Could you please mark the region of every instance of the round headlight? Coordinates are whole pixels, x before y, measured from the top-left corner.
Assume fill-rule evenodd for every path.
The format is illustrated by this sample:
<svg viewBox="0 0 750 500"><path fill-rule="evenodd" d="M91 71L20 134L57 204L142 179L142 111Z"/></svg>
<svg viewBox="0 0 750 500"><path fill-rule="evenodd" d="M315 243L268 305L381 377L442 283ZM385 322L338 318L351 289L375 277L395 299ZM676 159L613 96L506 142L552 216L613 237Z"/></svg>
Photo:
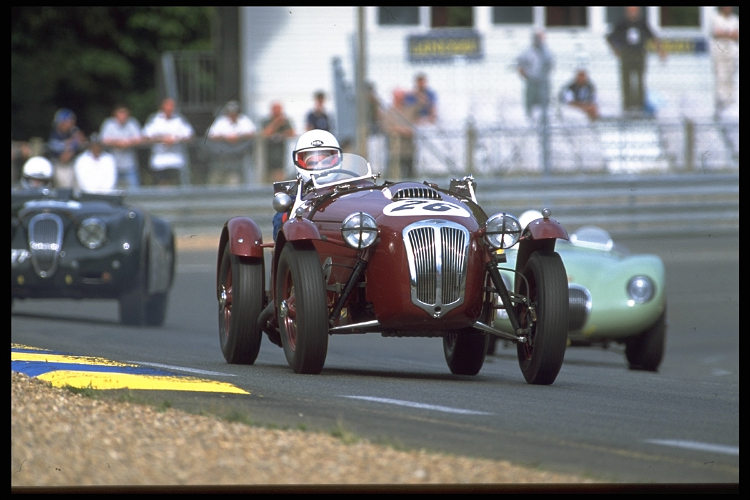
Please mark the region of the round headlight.
<svg viewBox="0 0 750 500"><path fill-rule="evenodd" d="M103 245L107 237L106 225L103 221L97 218L87 218L80 223L77 232L78 239L84 247L91 249L96 249Z"/></svg>
<svg viewBox="0 0 750 500"><path fill-rule="evenodd" d="M655 286L652 280L646 276L635 276L629 280L627 286L627 295L636 303L642 304L649 301L654 297L655 291Z"/></svg>
<svg viewBox="0 0 750 500"><path fill-rule="evenodd" d="M369 247L375 242L378 232L376 221L372 216L364 212L355 212L347 217L343 222L341 232L345 242L350 246L357 249L361 249Z"/></svg>
<svg viewBox="0 0 750 500"><path fill-rule="evenodd" d="M500 213L494 215L487 220L485 227L486 228L485 235L487 243L494 249L504 249L509 248L516 244L520 237L522 229L520 222L515 216L505 213Z"/></svg>

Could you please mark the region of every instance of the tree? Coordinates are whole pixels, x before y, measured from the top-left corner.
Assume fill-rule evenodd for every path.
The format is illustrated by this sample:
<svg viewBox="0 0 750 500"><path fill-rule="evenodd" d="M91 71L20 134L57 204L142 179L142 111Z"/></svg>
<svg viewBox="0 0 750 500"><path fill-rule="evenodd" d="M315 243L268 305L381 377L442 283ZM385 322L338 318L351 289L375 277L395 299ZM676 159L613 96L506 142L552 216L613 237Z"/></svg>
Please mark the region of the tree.
<svg viewBox="0 0 750 500"><path fill-rule="evenodd" d="M136 117L143 122L156 108L159 98L157 94L156 67L162 52L172 50L210 50L212 45L211 30L215 7L90 7L14 6L11 10L11 140L26 140L32 137L47 137L52 117L58 108L66 107L76 111L79 125L87 134L96 130L115 104L122 102L128 105Z"/></svg>

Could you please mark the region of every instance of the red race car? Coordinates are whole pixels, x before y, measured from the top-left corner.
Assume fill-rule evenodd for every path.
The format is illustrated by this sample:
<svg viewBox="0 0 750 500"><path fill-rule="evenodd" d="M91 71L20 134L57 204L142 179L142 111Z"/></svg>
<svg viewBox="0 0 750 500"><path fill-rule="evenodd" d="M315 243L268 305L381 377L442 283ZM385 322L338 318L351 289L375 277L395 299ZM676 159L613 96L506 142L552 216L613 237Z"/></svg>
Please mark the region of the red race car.
<svg viewBox="0 0 750 500"><path fill-rule="evenodd" d="M297 373L321 373L326 359L329 334L377 333L385 337L421 336L442 338L446 363L453 374L474 375L482 369L490 335L517 343L519 366L528 384L553 384L560 370L566 349L568 316L568 287L565 266L554 248L558 238L567 239L567 231L546 212L536 223L523 228L516 217L502 211L488 216L476 201L474 178L452 179L447 189L428 182L381 182L363 157L338 151L308 175L274 184L274 208L285 217L274 241L264 241L259 224L247 217L233 217L223 225L218 248L216 294L219 304L219 333L221 350L228 363L253 364L258 354L263 333L284 351L288 364ZM517 245L515 290L507 290L497 266L504 261L504 249ZM504 307L512 327L505 332L493 326L496 310ZM270 275L266 274L264 252L270 252ZM295 157L297 167L306 163Z"/></svg>

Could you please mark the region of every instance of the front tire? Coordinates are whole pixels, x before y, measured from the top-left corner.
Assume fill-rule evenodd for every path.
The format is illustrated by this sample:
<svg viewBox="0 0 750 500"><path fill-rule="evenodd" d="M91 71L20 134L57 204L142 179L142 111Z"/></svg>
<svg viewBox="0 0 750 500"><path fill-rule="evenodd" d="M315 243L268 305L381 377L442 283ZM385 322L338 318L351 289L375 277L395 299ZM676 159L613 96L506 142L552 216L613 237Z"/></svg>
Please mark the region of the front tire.
<svg viewBox="0 0 750 500"><path fill-rule="evenodd" d="M663 358L665 348L666 330L666 309L656 322L648 329L636 336L626 340L626 346L625 355L631 370L640 370L656 372Z"/></svg>
<svg viewBox="0 0 750 500"><path fill-rule="evenodd" d="M264 270L262 260L257 258L241 257L231 253L228 241L220 264L218 289L219 305L218 315L220 344L223 356L228 363L237 364L253 364L259 352L262 335L261 329L257 327L257 319L263 307L264 291Z"/></svg>
<svg viewBox="0 0 750 500"><path fill-rule="evenodd" d="M279 258L276 277L276 295L281 341L288 364L296 373L317 374L321 372L327 355L328 335L328 313L326 299L326 289L319 258L315 249L309 244L298 245L291 243L285 245Z"/></svg>
<svg viewBox="0 0 750 500"><path fill-rule="evenodd" d="M120 320L121 324L129 326L142 326L147 323L149 302L147 278L146 275L146 264L144 263L139 266L138 274L131 289L123 293L118 299Z"/></svg>
<svg viewBox="0 0 750 500"><path fill-rule="evenodd" d="M478 332L473 328L467 328L462 330L450 332L443 336L443 347L446 360L451 373L458 375L476 375L482 368L485 358L488 346L488 335L484 333Z"/></svg>
<svg viewBox="0 0 750 500"><path fill-rule="evenodd" d="M517 353L521 370L528 384L548 385L554 382L561 368L566 348L569 304L567 276L562 260L556 252L535 251L530 257L522 273L528 283L528 290L524 290L525 284L523 279L516 279L516 289L526 296L531 304L535 305L536 313L536 322L532 321L531 315L527 306L522 304L517 307L522 328L530 328L528 343L517 343Z"/></svg>

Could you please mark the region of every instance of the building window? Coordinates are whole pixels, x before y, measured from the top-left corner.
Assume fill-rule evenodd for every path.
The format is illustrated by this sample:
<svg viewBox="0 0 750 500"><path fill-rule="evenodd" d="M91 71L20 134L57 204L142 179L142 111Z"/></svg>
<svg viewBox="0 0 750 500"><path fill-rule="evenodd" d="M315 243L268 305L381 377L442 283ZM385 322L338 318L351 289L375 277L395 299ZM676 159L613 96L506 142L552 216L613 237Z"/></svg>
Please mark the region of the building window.
<svg viewBox="0 0 750 500"><path fill-rule="evenodd" d="M405 7L390 6L386 7L377 7L378 17L378 24L387 26L390 25L419 25L419 7L415 6Z"/></svg>
<svg viewBox="0 0 750 500"><path fill-rule="evenodd" d="M587 26L587 7L583 6L565 7L550 7L546 7L546 27L583 27Z"/></svg>
<svg viewBox="0 0 750 500"><path fill-rule="evenodd" d="M700 25L700 7L696 6L685 6L681 7L660 7L661 27L691 27L698 28Z"/></svg>
<svg viewBox="0 0 750 500"><path fill-rule="evenodd" d="M492 24L533 24L533 8L530 6L499 6L497 7L492 7Z"/></svg>
<svg viewBox="0 0 750 500"><path fill-rule="evenodd" d="M431 7L431 28L469 28L473 27L473 7Z"/></svg>

